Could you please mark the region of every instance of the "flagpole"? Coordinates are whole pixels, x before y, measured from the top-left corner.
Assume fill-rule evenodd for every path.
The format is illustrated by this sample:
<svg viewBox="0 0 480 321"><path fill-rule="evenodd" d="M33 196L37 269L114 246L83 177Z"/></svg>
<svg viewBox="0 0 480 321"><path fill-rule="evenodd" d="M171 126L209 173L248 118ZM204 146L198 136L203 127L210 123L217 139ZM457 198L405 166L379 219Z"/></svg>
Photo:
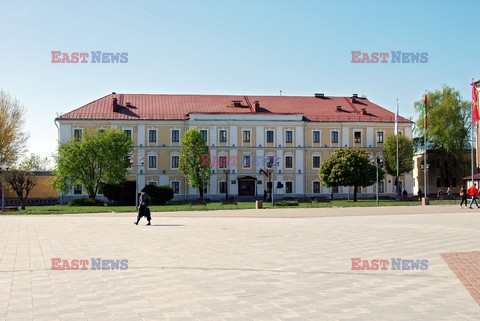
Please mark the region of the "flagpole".
<svg viewBox="0 0 480 321"><path fill-rule="evenodd" d="M428 108L429 107L425 106L424 115L424 183L425 203L426 201L427 196L428 198L427 187L427 146L426 137L427 117L427 112ZM425 94L426 96L427 92L425 89ZM427 99L427 103L428 105L428 101Z"/></svg>
<svg viewBox="0 0 480 321"><path fill-rule="evenodd" d="M396 172L397 180L396 178L397 184L397 196L401 196L401 192L399 188L400 183L399 178L399 152L398 133L398 120L399 106L398 102L399 100L397 98L396 111L396 124L395 128L396 142Z"/></svg>
<svg viewBox="0 0 480 321"><path fill-rule="evenodd" d="M472 101L472 131L471 136L472 134L471 140L472 138L471 147L471 171L472 187L474 183L474 154L473 150L474 144L474 137L475 123L476 123L473 118L474 111L474 107L475 103L476 102ZM474 78L472 78L472 86L475 87ZM476 89L472 89L472 91L474 90Z"/></svg>

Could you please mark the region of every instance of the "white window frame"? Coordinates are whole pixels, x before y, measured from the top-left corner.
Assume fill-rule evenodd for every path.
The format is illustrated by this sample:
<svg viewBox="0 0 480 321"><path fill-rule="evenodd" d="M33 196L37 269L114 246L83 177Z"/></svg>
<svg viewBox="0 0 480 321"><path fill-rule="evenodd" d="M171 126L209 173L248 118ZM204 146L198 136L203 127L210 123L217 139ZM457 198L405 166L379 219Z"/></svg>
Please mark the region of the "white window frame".
<svg viewBox="0 0 480 321"><path fill-rule="evenodd" d="M77 184L79 185L72 186L72 195L84 195L84 188L82 184ZM75 190L77 186L80 186L80 193L75 193Z"/></svg>
<svg viewBox="0 0 480 321"><path fill-rule="evenodd" d="M173 157L178 157L178 166L179 164L180 153L178 152L173 152L171 153L170 154L170 169L173 170L177 170L178 172L178 167L173 167Z"/></svg>
<svg viewBox="0 0 480 321"><path fill-rule="evenodd" d="M157 145L158 143L159 138L158 135L158 129L154 128L148 128L147 133L147 142L150 144ZM155 141L150 141L150 132L155 132Z"/></svg>
<svg viewBox="0 0 480 321"><path fill-rule="evenodd" d="M292 129L287 129L285 130L284 131L284 144L287 145L285 144L290 144L294 145L295 141L294 134L294 130ZM291 134L291 142L287 142L287 132L290 132Z"/></svg>
<svg viewBox="0 0 480 321"><path fill-rule="evenodd" d="M229 138L229 134L228 129L224 128L219 128L218 131L218 144L223 143L227 144L228 145ZM226 135L226 139L225 141L221 141L221 137L220 133L223 131L225 131Z"/></svg>
<svg viewBox="0 0 480 321"><path fill-rule="evenodd" d="M251 169L252 167L252 158L251 153L242 153L242 160L241 158L242 165L242 169ZM244 166L244 157L248 157L250 158L249 162L249 166L248 167Z"/></svg>
<svg viewBox="0 0 480 321"><path fill-rule="evenodd" d="M267 144L271 144L275 145L275 129L267 128L269 129L265 129L265 147ZM268 132L271 132L269 131L273 132L273 142L268 142Z"/></svg>
<svg viewBox="0 0 480 321"><path fill-rule="evenodd" d="M171 144L176 143L180 143L181 139L181 130L178 128L171 128L170 131L170 142ZM173 141L173 131L178 131L178 141Z"/></svg>
<svg viewBox="0 0 480 321"><path fill-rule="evenodd" d="M320 168L322 160L321 162L321 154L319 153L315 153L313 154L312 155L312 169L317 170ZM319 157L319 166L317 167L314 166L314 159L315 157Z"/></svg>
<svg viewBox="0 0 480 321"><path fill-rule="evenodd" d="M209 130L206 128L199 128L200 133L202 133L202 131L205 131L206 133L206 138L205 142L207 145L208 147L209 143ZM203 136L202 137L203 139Z"/></svg>
<svg viewBox="0 0 480 321"><path fill-rule="evenodd" d="M158 154L154 152L149 152L147 156L147 168L150 170L154 170L158 169ZM150 157L155 157L155 167L151 167L150 164Z"/></svg>
<svg viewBox="0 0 480 321"><path fill-rule="evenodd" d="M354 129L353 132L353 144L362 144L362 130ZM356 133L360 133L360 141L358 142L356 141L355 136Z"/></svg>
<svg viewBox="0 0 480 321"><path fill-rule="evenodd" d="M319 181L313 181L312 184L312 193L315 194L321 194L322 186L321 187L321 182ZM315 187L314 187L317 182L319 186L319 188L318 192L315 192Z"/></svg>
<svg viewBox="0 0 480 321"><path fill-rule="evenodd" d="M79 127L77 127L72 129L72 137L76 140L74 141L78 141L82 139L83 137L84 129ZM78 131L80 132L80 136L77 140L77 137L75 137L75 132Z"/></svg>
<svg viewBox="0 0 480 321"><path fill-rule="evenodd" d="M122 130L123 132L127 131L125 130L130 131L130 137L133 141L133 127L127 126L122 126Z"/></svg>
<svg viewBox="0 0 480 321"><path fill-rule="evenodd" d="M330 144L340 144L340 133L339 135L340 131L335 129L334 130L330 130ZM336 135L337 141L335 142L333 142L333 133L335 132L338 134Z"/></svg>
<svg viewBox="0 0 480 321"><path fill-rule="evenodd" d="M383 144L385 141L385 131L383 130L377 130L376 132L376 136L375 138L376 144ZM378 138L378 134L380 133L384 134L382 136L382 140L380 143L378 140L379 136Z"/></svg>
<svg viewBox="0 0 480 321"><path fill-rule="evenodd" d="M176 195L180 194L181 188L181 182L176 180L172 180L171 182L170 180L170 187L172 188L174 195ZM175 190L173 186L173 183L177 183L178 185L178 193L175 193Z"/></svg>
<svg viewBox="0 0 480 321"><path fill-rule="evenodd" d="M293 181L285 181L285 194L294 194L294 185ZM290 183L291 185L291 191L289 192L287 192L287 183Z"/></svg>
<svg viewBox="0 0 480 321"><path fill-rule="evenodd" d="M293 154L291 153L286 153L284 156L284 168L287 169L291 169L295 168L295 159ZM291 157L292 159L292 165L291 167L287 167L287 160L286 162L287 157Z"/></svg>
<svg viewBox="0 0 480 321"><path fill-rule="evenodd" d="M321 130L315 129L313 130L312 131L312 144L321 144ZM319 140L318 142L315 142L314 136L316 135L313 133L318 132Z"/></svg>

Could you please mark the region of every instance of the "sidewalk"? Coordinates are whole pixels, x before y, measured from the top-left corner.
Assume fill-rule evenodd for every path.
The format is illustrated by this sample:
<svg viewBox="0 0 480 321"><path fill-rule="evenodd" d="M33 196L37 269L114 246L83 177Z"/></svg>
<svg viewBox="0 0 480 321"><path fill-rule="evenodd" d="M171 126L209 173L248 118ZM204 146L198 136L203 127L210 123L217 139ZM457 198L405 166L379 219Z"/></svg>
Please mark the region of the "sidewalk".
<svg viewBox="0 0 480 321"><path fill-rule="evenodd" d="M440 206L401 206L360 208L284 209L153 213L153 226L133 225L134 213L118 213L63 215L0 216L0 320L294 320L479 320L480 306L442 258L441 253L480 251L480 210L460 209L458 205ZM352 258L428 260L428 270L391 270L391 262L388 270L352 270ZM87 270L52 270L51 258L117 260L128 259L128 270L91 270L91 262Z"/></svg>

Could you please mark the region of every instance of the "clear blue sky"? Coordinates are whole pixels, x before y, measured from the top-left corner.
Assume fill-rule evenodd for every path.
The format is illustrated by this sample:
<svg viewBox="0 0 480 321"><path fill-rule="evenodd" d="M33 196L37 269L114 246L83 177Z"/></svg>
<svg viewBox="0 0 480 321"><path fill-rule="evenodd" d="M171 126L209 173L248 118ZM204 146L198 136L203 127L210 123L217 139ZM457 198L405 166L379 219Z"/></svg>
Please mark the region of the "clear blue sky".
<svg viewBox="0 0 480 321"><path fill-rule="evenodd" d="M113 91L125 93L169 93L278 95L280 90L286 95L312 95L317 92L344 97L356 93L394 112L396 98L400 103L400 114L405 117L418 118L413 109L413 102L420 99L424 91L437 89L446 84L459 90L465 99L469 99L471 78L480 79L478 32L479 5L474 1L220 1L0 1L0 36L2 48L0 52L0 87L23 102L28 111L26 129L30 132L29 151L48 157L56 149L57 133L54 121L57 112L68 112ZM128 64L51 64L51 53L54 49L64 52L128 52ZM428 64L351 64L351 53L354 49L364 52L428 52Z"/></svg>

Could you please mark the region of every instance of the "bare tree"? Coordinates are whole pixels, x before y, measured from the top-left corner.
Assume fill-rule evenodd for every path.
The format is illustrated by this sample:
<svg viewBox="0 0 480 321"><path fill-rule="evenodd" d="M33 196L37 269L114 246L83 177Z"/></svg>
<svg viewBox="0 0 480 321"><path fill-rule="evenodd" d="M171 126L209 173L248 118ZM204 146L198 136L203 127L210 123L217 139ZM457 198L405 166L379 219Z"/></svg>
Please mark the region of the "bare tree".
<svg viewBox="0 0 480 321"><path fill-rule="evenodd" d="M29 135L23 131L25 109L18 99L12 98L9 94L2 90L0 90L0 163L9 162L7 163L14 164L20 156L26 151L26 143Z"/></svg>
<svg viewBox="0 0 480 321"><path fill-rule="evenodd" d="M15 192L21 204L21 209L24 210L25 208L26 201L31 190L35 187L37 183L37 179L33 172L18 170L11 170L6 173L6 182L10 185L9 188Z"/></svg>

